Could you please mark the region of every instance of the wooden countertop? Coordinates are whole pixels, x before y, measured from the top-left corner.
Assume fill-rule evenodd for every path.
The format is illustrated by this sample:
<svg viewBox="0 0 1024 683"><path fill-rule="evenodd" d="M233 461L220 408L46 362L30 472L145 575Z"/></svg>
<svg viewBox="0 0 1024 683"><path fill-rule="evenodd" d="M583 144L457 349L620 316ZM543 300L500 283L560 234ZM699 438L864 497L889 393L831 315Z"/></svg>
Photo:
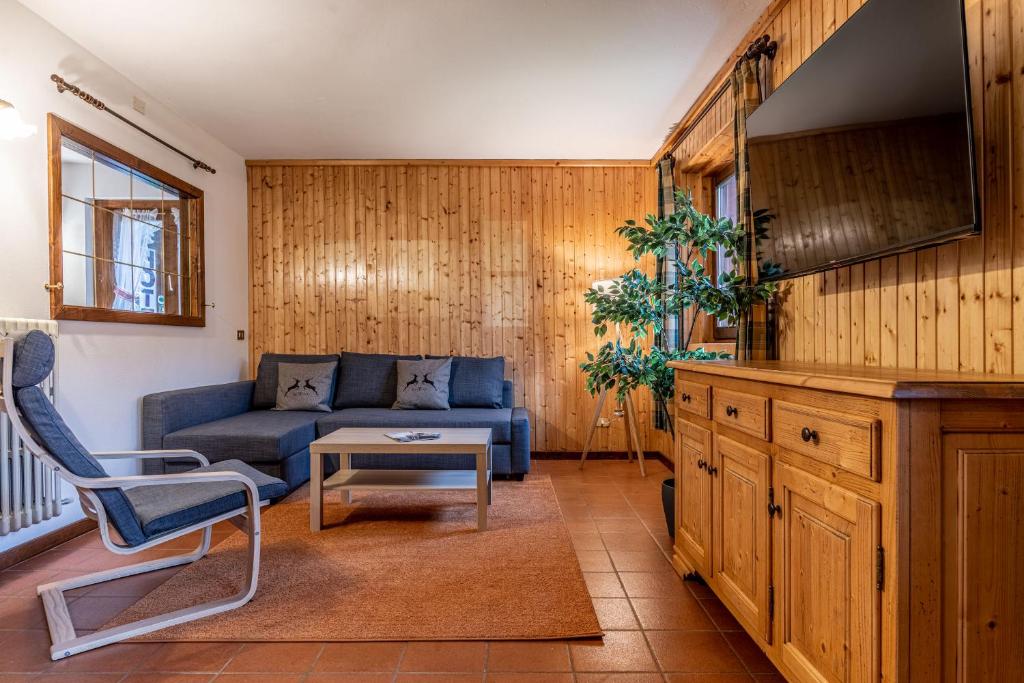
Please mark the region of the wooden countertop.
<svg viewBox="0 0 1024 683"><path fill-rule="evenodd" d="M670 361L668 366L679 371L690 372L882 398L912 399L1024 399L1024 375L998 375L994 374L834 365L780 361Z"/></svg>

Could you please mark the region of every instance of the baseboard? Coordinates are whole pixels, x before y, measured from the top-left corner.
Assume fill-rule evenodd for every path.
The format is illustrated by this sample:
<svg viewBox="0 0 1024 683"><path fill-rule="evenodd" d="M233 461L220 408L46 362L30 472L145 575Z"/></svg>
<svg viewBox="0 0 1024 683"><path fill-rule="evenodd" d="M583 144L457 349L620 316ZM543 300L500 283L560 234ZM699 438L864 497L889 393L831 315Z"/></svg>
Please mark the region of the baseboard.
<svg viewBox="0 0 1024 683"><path fill-rule="evenodd" d="M531 453L531 459L544 460L579 460L583 452L579 451L536 451ZM627 459L626 451L600 451L587 453L587 460L623 460ZM669 470L674 471L674 463L664 454L659 451L644 451L645 458L657 460L666 466Z"/></svg>
<svg viewBox="0 0 1024 683"><path fill-rule="evenodd" d="M82 519L38 537L8 550L0 553L0 571L4 570L23 561L42 553L92 530L97 528L97 523L90 519Z"/></svg>

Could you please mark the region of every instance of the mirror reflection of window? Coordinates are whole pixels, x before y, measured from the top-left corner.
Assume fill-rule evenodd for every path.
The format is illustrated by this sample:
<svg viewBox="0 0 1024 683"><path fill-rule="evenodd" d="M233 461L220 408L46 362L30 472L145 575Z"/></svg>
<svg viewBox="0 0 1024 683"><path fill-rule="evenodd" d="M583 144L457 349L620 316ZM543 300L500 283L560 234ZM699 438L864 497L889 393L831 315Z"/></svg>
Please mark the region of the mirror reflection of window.
<svg viewBox="0 0 1024 683"><path fill-rule="evenodd" d="M102 309L128 314L133 322L162 322L154 317L199 319L199 322L177 320L172 324L201 324L203 318L201 261L201 192L181 182L178 187L168 181L176 180L155 168L137 169L134 157L115 158L117 150L100 141L91 146L86 142L91 136L52 116L59 131L59 166L55 170L60 189L59 228L50 234L60 246L59 271L51 265L53 280L62 283L55 296L61 297L54 318L110 320L109 316L92 315L88 309Z"/></svg>

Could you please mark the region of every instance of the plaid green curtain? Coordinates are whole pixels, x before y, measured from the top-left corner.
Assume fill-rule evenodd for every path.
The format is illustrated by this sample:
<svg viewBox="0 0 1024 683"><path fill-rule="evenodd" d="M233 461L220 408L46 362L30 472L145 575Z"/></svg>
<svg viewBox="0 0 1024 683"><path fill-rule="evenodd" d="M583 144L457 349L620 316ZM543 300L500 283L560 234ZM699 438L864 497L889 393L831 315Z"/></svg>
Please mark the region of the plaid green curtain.
<svg viewBox="0 0 1024 683"><path fill-rule="evenodd" d="M662 219L674 212L674 198L673 157L667 156L658 163L659 192L658 197L658 214ZM666 311L661 332L655 335L654 343L663 350L668 351L678 349L682 340L681 317L678 311ZM674 283L677 277L676 260L678 246L673 245L664 257L658 257L656 263L656 278L663 284ZM663 401L657 401L654 412L654 425L656 429L671 430L671 421L667 407Z"/></svg>
<svg viewBox="0 0 1024 683"><path fill-rule="evenodd" d="M740 58L733 73L732 84L736 109L734 118L735 152L735 166L738 200L738 220L747 227L746 257L738 265L741 273L756 282L758 276L756 248L753 232L753 212L750 200L749 171L746 138L746 119L770 93L770 73L771 59L765 56L752 59ZM748 313L742 315L738 324L736 356L738 360L755 360L771 358L775 355L775 340L772 311L769 306L757 305Z"/></svg>

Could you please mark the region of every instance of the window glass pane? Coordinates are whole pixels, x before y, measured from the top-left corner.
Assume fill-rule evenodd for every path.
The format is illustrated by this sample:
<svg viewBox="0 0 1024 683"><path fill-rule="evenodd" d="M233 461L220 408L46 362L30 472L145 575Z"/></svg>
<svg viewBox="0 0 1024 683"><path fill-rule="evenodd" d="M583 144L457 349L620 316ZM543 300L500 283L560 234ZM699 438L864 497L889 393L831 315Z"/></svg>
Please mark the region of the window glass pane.
<svg viewBox="0 0 1024 683"><path fill-rule="evenodd" d="M64 250L86 255L94 255L93 214L94 210L92 206L73 199L64 197L62 201L61 215L62 223L62 246Z"/></svg>
<svg viewBox="0 0 1024 683"><path fill-rule="evenodd" d="M65 138L63 138L61 148L61 191L64 196L85 202L90 200L94 196L93 185L93 170L92 151L85 147Z"/></svg>
<svg viewBox="0 0 1024 683"><path fill-rule="evenodd" d="M106 303L105 307L123 311L134 311L135 287L135 277L134 268L129 264L115 262L107 264L99 261L98 266L97 288L99 301Z"/></svg>
<svg viewBox="0 0 1024 683"><path fill-rule="evenodd" d="M131 169L98 153L95 155L94 174L94 197L102 199L113 199L124 200L125 205L130 205L131 195Z"/></svg>
<svg viewBox="0 0 1024 683"><path fill-rule="evenodd" d="M735 174L730 176L718 184L716 188L716 200L715 205L717 218L727 218L734 222L737 220L738 200ZM734 268L732 259L721 253L716 253L716 275L725 272L730 272ZM730 323L728 321L716 319L716 327L729 327Z"/></svg>
<svg viewBox="0 0 1024 683"><path fill-rule="evenodd" d="M63 256L63 301L65 305L91 307L95 305L93 285L94 281L94 259L77 254L65 252Z"/></svg>

